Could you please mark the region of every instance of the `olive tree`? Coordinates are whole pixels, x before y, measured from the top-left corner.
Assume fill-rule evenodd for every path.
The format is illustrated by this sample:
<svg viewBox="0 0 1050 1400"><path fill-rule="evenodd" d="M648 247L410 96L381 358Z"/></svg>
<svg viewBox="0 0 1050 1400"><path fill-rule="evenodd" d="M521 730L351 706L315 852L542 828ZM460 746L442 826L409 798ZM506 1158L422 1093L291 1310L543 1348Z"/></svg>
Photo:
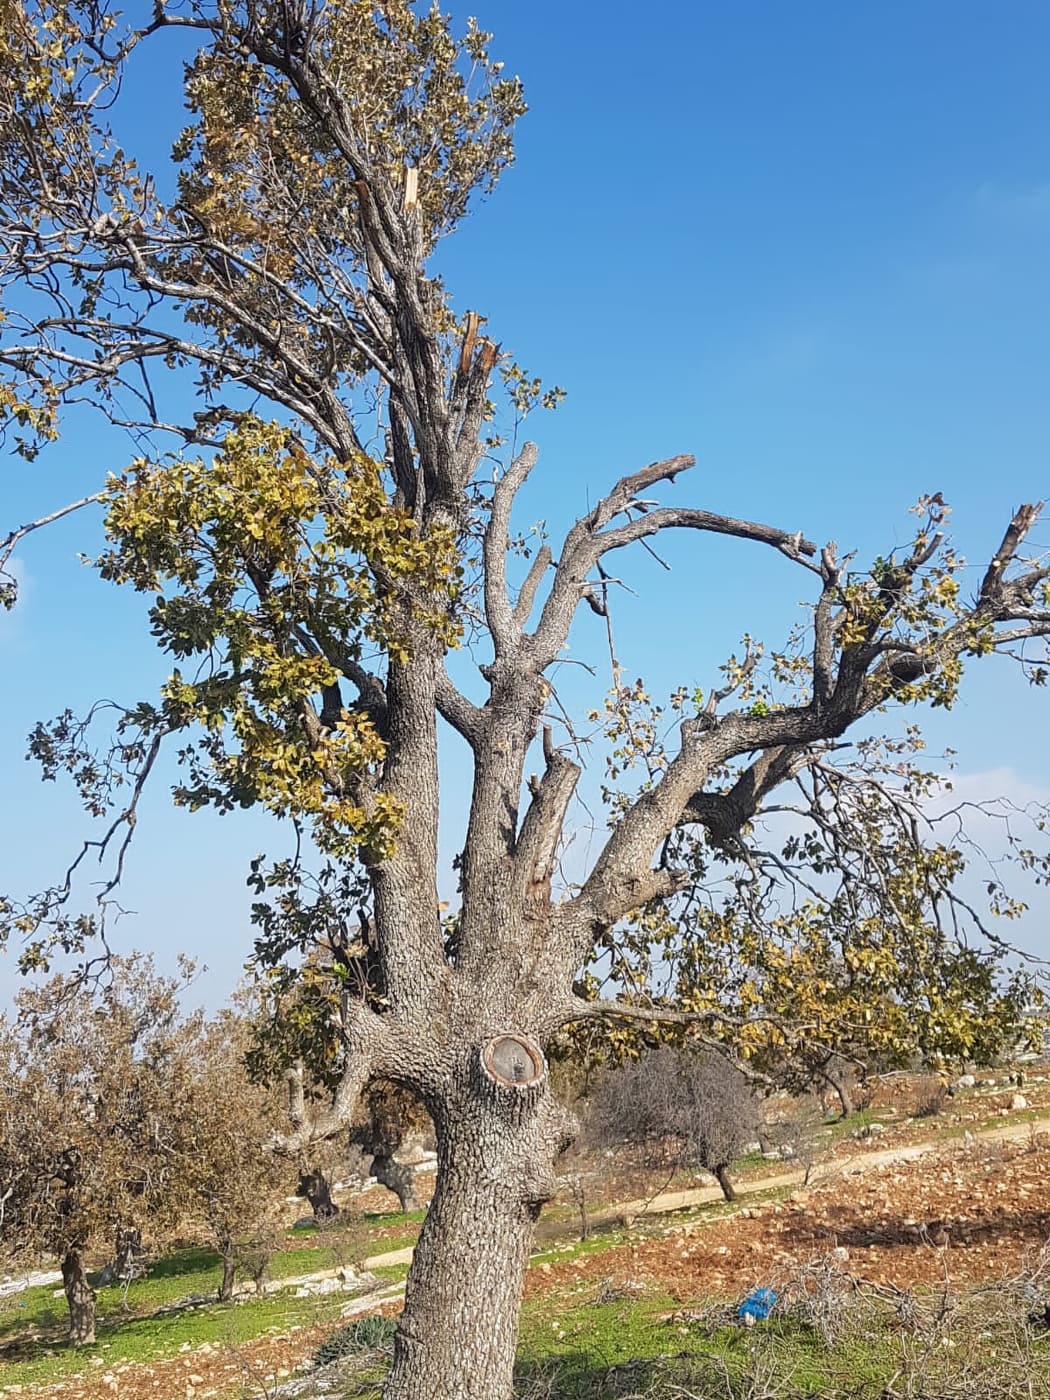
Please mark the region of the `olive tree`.
<svg viewBox="0 0 1050 1400"><path fill-rule="evenodd" d="M603 488L556 545L524 550L513 525L514 499L538 463L532 444L509 454L490 418L504 393L518 414L557 398L504 356L479 312L457 315L431 262L434 249L506 169L523 97L474 25L457 37L441 12L406 3L319 5L293 0L175 0L121 16L97 0L6 0L0 35L0 278L6 319L0 397L14 445L31 458L60 431L64 406L84 402L142 435L142 456L93 494L106 512L105 576L152 596L152 631L177 664L161 694L118 710L112 742L98 750L71 713L35 730L30 746L50 777L68 768L103 827L98 841L118 880L141 793L164 742L173 739L184 767L174 800L189 807L261 807L304 828L350 899L363 879L374 931L367 979L351 953L337 1015L345 1062L330 1103L314 1112L301 1100L286 1151L347 1130L362 1086L379 1077L422 1100L436 1125L437 1189L414 1256L386 1394L389 1400L507 1400L533 1219L555 1187L555 1159L574 1131L550 1090L544 1047L562 1026L584 1017L665 1020L673 1009L590 995L578 975L598 948L614 958L630 916L650 917L704 880L711 861L747 869L748 832L779 787L834 757L852 726L892 706L953 703L967 658L1031 648L1050 632L1046 564L1023 553L1039 507L1024 505L991 536L973 596L964 598L939 496L923 499L911 544L868 566L808 537L800 519L773 525L666 499L694 461L685 454L638 467ZM611 611L610 556L673 530L772 552L808 602L799 632L766 662L751 641L705 692L682 691L675 740L649 769L653 737L633 722L638 694L616 667L603 723L615 756L611 820L589 867L562 883L558 864L585 752L562 722L554 683L578 610ZM121 133L120 79L142 50L171 28L194 48L183 75L190 122L177 141L175 191L133 163ZM113 896L108 881L91 916L76 908L78 868L37 897L7 897L5 917L28 965L88 944ZM469 816L458 847L459 902L446 914L438 887L439 731L453 736L473 774ZM718 1009L698 1004L677 1013L712 1022ZM54 513L11 532L7 551ZM184 407L191 378L200 406Z"/></svg>
<svg viewBox="0 0 1050 1400"><path fill-rule="evenodd" d="M696 1053L661 1045L618 1068L606 1072L588 1105L589 1135L597 1143L643 1145L651 1162L677 1168L700 1167L714 1175L727 1202L737 1198L728 1170L748 1142L760 1135L761 1113L753 1088L744 1073L716 1051Z"/></svg>
<svg viewBox="0 0 1050 1400"><path fill-rule="evenodd" d="M0 1021L0 1200L0 1251L11 1260L49 1254L59 1260L70 1317L70 1340L77 1346L95 1341L95 1292L88 1277L87 1252L146 1231L154 1237L174 1223L183 1204L180 1129L174 1105L182 1100L181 1083L194 1026L179 1014L177 980L157 976L147 958L114 959L107 987L96 992L64 974L19 995L15 1019Z"/></svg>
<svg viewBox="0 0 1050 1400"><path fill-rule="evenodd" d="M245 1062L249 1046L249 1022L243 1014L227 1009L202 1028L191 1044L179 1102L172 1109L180 1161L180 1187L186 1206L200 1215L223 1260L218 1299L225 1302L232 1296L237 1265L249 1257L258 1275L279 1240L284 1202L296 1186L297 1175L288 1159L264 1150L283 1120L283 1107L275 1093L249 1079Z"/></svg>

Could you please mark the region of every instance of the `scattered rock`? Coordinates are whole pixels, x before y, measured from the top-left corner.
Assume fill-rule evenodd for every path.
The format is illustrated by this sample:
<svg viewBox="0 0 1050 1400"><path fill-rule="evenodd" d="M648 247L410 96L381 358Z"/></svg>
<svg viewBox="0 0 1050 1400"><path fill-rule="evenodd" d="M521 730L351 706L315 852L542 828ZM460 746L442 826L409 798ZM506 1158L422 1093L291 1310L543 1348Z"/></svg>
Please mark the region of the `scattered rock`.
<svg viewBox="0 0 1050 1400"><path fill-rule="evenodd" d="M303 1297L327 1295L344 1290L342 1282L337 1277L330 1277L311 1281L296 1288L293 1295L299 1298Z"/></svg>
<svg viewBox="0 0 1050 1400"><path fill-rule="evenodd" d="M1011 1110L1016 1111L1026 1110L1029 1106L1028 1100L1023 1094L1017 1093L1012 1098L1010 1106Z"/></svg>
<svg viewBox="0 0 1050 1400"><path fill-rule="evenodd" d="M878 1121L874 1121L867 1124L862 1125L851 1132L851 1138L858 1140L868 1140L885 1134L886 1130L885 1125Z"/></svg>
<svg viewBox="0 0 1050 1400"><path fill-rule="evenodd" d="M13 1276L5 1275L0 1278L0 1299L30 1288L52 1285L61 1282L61 1274L56 1271L43 1271L39 1270L20 1276ZM62 1290L58 1289L58 1295L62 1296Z"/></svg>

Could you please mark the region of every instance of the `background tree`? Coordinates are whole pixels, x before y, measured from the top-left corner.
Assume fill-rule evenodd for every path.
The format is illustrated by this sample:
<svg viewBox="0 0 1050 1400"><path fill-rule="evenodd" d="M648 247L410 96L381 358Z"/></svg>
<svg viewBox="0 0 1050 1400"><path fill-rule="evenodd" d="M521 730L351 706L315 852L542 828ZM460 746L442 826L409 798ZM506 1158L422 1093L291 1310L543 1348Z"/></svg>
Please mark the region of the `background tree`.
<svg viewBox="0 0 1050 1400"><path fill-rule="evenodd" d="M416 1187L414 1165L412 1160L413 1144L419 1145L431 1130L431 1121L419 1101L404 1089L390 1082L376 1081L363 1094L359 1120L352 1129L351 1141L371 1158L370 1172L378 1182L396 1195L402 1212L418 1211L423 1205Z"/></svg>
<svg viewBox="0 0 1050 1400"><path fill-rule="evenodd" d="M789 528L664 502L653 495L693 465L686 455L648 465L613 482L553 549L543 543L516 566L512 506L538 455L529 444L510 457L490 422L494 377L519 414L545 399L541 386L503 355L476 312L456 315L429 257L506 166L523 97L474 26L457 38L440 12L408 5L170 4L118 18L92 0L9 0L0 38L0 278L6 318L1 397L15 443L29 457L58 432L63 406L85 400L143 435L143 456L102 489L109 542L101 571L152 596L151 628L177 664L161 695L118 711L112 745L96 751L83 724L67 713L31 739L48 777L68 768L103 829L96 847L118 878L140 794L164 741L175 735L184 768L174 799L190 807L258 807L299 822L345 884L359 871L368 885L379 981L372 993L347 982L338 1012L346 1064L330 1105L317 1114L303 1106L286 1149L347 1130L361 1087L375 1077L402 1085L426 1104L438 1136L438 1186L414 1256L386 1394L390 1400L507 1400L533 1218L555 1187L554 1160L573 1128L551 1096L543 1047L567 1021L612 1015L664 1021L668 1009L578 995L573 984L596 948L615 953L625 921L697 887L707 850L747 873L748 832L778 788L833 755L850 728L892 705L953 703L967 658L1007 650L1044 679L1035 642L1050 633L1047 565L1022 553L1039 507L1005 518L972 598L963 598L939 496L923 500L912 543L865 568ZM607 723L619 773L611 824L589 869L560 887L558 860L584 753L575 728L560 729L555 672L581 604L609 617L609 555L670 529L716 534L772 550L810 591L804 627L768 665L768 699L753 642L709 691L679 696L680 725L659 766L622 771L653 746L631 723L636 689L614 668ZM190 123L176 145L177 192L167 205L118 142L120 77L139 48L171 26L198 46L184 73ZM85 946L104 920L113 885L104 886L89 920L77 906L79 865L47 892L4 906L27 966ZM460 900L449 929L438 894L439 722L465 743L474 786L459 858ZM183 413L185 369L195 374L201 409ZM465 638L479 669L446 664Z"/></svg>
<svg viewBox="0 0 1050 1400"><path fill-rule="evenodd" d="M274 1092L250 1081L244 1064L251 1030L243 1012L228 1010L204 1027L193 1046L183 1095L177 1106L178 1150L183 1163L181 1186L188 1202L196 1205L221 1256L223 1268L218 1300L227 1301L232 1295L238 1262L250 1257L254 1274L260 1274L279 1237L285 1201L296 1185L296 1172L287 1158L273 1155L265 1146L284 1123L285 1106Z"/></svg>
<svg viewBox="0 0 1050 1400"><path fill-rule="evenodd" d="M346 1045L339 1032L340 998L350 984L377 1006L381 1004L372 921L359 909L353 933L348 926L345 895L336 902L331 899L327 879L311 880L301 869L282 865L265 880L259 873L252 877L259 893L270 889L273 898L253 903L253 917L260 930L255 957L269 970L260 981L260 1006L253 1019L252 1041L247 1058L251 1071L262 1083L287 1082L294 1116L304 1113L306 1101L334 1093L345 1071ZM413 1141L428 1136L433 1127L423 1105L403 1087L378 1079L364 1090L350 1128L349 1144L370 1159L369 1173L396 1195L403 1212L420 1209L412 1165L399 1157ZM337 1214L328 1177L319 1160L320 1145L314 1142L300 1162L300 1191L310 1202L316 1218L325 1219ZM280 960L293 950L303 958L288 966Z"/></svg>
<svg viewBox="0 0 1050 1400"><path fill-rule="evenodd" d="M135 1231L155 1240L174 1223L183 1202L178 1186L182 1165L175 1105L192 1027L181 1020L177 1000L179 982L157 976L149 958L111 959L111 978L104 989L93 991L62 975L38 989L20 992L16 1019L0 1021L0 1195L7 1197L0 1227L0 1248L10 1259L49 1254L59 1259L70 1316L70 1340L78 1346L95 1340L95 1292L88 1279L87 1253Z"/></svg>
<svg viewBox="0 0 1050 1400"><path fill-rule="evenodd" d="M761 1118L758 1101L746 1077L717 1052L691 1053L687 1050L663 1045L604 1075L589 1105L588 1120L591 1135L596 1142L644 1145L651 1162L674 1169L699 1167L714 1174L727 1202L737 1199L728 1171L747 1143L758 1136Z"/></svg>
<svg viewBox="0 0 1050 1400"><path fill-rule="evenodd" d="M728 847L676 834L674 859L694 864L694 879L672 900L651 903L622 930L613 956L599 947L580 988L594 998L611 984L626 998L665 1008L671 1024L615 1029L588 1046L588 1053L620 1061L663 1038L679 1044L685 1031L674 1010L698 1013L727 1053L738 1055L756 1078L801 1094L811 1089L834 1092L846 1117L854 1111L852 1086L857 1076L919 1063L939 1069L968 1062L988 1065L996 1056L1039 1044L1046 1018L1043 990L1032 968L1019 959L995 928L992 916L1015 918L1026 907L1004 888L1002 867L966 836L949 781L916 765L923 745L917 730L909 729L899 741L865 740L834 766L818 755L784 787L742 844L735 836ZM1023 866L1036 858L1020 841L1029 819L1007 802L981 803L981 814L1001 826L1006 846ZM655 736L644 761L655 770L665 758L655 741L660 718L634 696L630 721L635 734ZM979 913L972 896L978 878L992 912ZM954 828L955 840L941 839L945 826ZM959 936L966 928L981 936L979 941Z"/></svg>

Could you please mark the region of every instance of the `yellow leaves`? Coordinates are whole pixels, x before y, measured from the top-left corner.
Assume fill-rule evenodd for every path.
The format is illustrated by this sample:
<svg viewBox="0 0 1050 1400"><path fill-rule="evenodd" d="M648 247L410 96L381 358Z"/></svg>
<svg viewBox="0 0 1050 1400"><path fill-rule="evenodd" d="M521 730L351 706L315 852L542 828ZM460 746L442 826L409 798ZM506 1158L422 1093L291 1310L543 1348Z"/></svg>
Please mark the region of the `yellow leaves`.
<svg viewBox="0 0 1050 1400"><path fill-rule="evenodd" d="M371 716L351 705L332 715L327 696L341 681L347 658L356 658L367 642L407 661L420 628L437 632L448 646L459 631L453 606L461 577L455 538L446 526L425 532L386 495L378 464L363 454L344 464L311 458L284 426L244 416L211 460L138 461L109 484L106 529L111 547L98 562L105 575L158 595L150 613L155 636L178 657L206 658L201 678L189 683L176 669L163 691L165 721L175 729L199 725L205 738L182 753L190 777L176 789L176 800L189 807L262 805L275 814L310 819L319 848L337 856L365 850L376 860L390 853L404 812L376 784L387 750Z"/></svg>

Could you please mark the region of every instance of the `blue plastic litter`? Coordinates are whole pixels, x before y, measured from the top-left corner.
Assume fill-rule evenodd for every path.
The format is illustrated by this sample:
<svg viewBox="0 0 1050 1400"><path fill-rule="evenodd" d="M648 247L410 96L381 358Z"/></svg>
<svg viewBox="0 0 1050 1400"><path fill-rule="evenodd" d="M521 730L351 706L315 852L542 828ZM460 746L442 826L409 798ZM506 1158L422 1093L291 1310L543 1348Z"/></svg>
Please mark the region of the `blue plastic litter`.
<svg viewBox="0 0 1050 1400"><path fill-rule="evenodd" d="M776 1303L777 1299L776 1292L770 1288L758 1288L748 1295L738 1307L738 1317L742 1320L749 1317L755 1321L761 1321L767 1319Z"/></svg>

